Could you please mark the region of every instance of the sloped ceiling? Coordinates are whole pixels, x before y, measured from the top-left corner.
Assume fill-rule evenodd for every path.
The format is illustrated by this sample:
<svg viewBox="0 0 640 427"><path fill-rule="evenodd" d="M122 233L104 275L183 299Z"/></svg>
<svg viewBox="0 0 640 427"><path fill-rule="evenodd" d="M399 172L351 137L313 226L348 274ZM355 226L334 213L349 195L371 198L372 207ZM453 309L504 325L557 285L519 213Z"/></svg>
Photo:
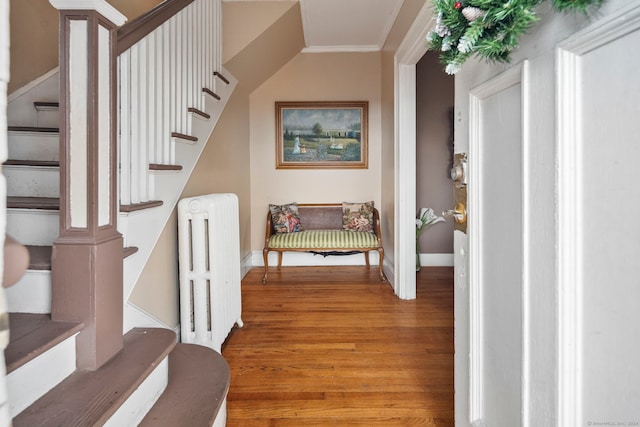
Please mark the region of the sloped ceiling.
<svg viewBox="0 0 640 427"><path fill-rule="evenodd" d="M242 87L251 92L294 57L301 52L304 47L304 41L299 3L295 2L289 2L289 8L276 19L271 20L279 14L272 10L273 15L261 14L262 20L256 20L255 27L248 31L252 34L259 32L256 37L252 35L240 41L232 42L227 42L236 52L223 64L234 76ZM242 9L241 2L226 2L224 6L223 39L234 36L237 26L247 25L249 13L247 9L242 13L238 10L229 13L229 9ZM245 3L260 3L254 1ZM233 22L229 21L233 15Z"/></svg>

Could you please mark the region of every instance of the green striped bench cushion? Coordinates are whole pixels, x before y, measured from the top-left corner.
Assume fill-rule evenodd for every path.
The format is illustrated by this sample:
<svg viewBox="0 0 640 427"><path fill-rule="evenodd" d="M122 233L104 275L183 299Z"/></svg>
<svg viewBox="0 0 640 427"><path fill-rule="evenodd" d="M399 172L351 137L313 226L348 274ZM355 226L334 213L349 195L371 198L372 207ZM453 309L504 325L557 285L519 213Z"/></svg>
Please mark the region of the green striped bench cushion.
<svg viewBox="0 0 640 427"><path fill-rule="evenodd" d="M269 240L269 247L275 249L350 249L375 248L379 245L375 233L338 230L307 230L299 232L276 234L271 236Z"/></svg>

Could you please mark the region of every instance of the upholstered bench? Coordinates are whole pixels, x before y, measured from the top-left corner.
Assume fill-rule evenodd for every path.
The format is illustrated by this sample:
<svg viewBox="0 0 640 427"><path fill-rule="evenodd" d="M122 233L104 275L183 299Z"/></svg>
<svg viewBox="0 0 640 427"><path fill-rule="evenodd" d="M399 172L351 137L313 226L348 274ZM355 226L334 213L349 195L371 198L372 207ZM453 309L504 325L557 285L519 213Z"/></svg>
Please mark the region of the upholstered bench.
<svg viewBox="0 0 640 427"><path fill-rule="evenodd" d="M343 204L292 204L283 206L276 206L276 208L285 208L286 214L278 211L282 218L278 219L278 213L274 212L272 204L267 215L265 243L263 254L265 270L262 282L266 284L269 267L268 262L268 253L274 251L278 253L278 270L282 265L283 253L289 251L310 252L324 255L358 253L364 253L366 266L370 268L369 257L369 251L379 251L379 274L382 281L386 280L383 271L384 250L382 244L380 229L379 213L372 205L366 208L372 218L364 219L356 214L351 221L355 225L350 229L345 229L345 223L349 218L349 211L343 210ZM276 229L287 229L285 232L277 232ZM364 229L372 231L358 231ZM289 217L288 221L285 216Z"/></svg>

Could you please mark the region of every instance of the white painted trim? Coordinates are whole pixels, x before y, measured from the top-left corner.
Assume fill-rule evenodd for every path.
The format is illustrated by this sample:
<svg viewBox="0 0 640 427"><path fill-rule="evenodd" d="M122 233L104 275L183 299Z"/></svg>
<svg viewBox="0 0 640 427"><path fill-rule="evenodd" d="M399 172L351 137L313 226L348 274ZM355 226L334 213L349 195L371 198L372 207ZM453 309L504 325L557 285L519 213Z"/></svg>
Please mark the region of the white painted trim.
<svg viewBox="0 0 640 427"><path fill-rule="evenodd" d="M177 342L181 342L181 323L178 323L177 325L170 329L176 334L176 338Z"/></svg>
<svg viewBox="0 0 640 427"><path fill-rule="evenodd" d="M579 77L578 56L560 48L556 51L557 65L557 105L558 115L556 132L558 168L557 174L558 184L558 219L556 232L558 253L557 272L558 306L558 414L559 426L573 426L579 422L581 410L581 395L580 378L581 356L580 358L582 316L580 302L582 297L580 276L581 244L579 240L580 227L576 211L582 192L580 186L581 178L578 143L581 139L579 121L581 114L581 104L578 95L575 78Z"/></svg>
<svg viewBox="0 0 640 427"><path fill-rule="evenodd" d="M148 313L131 301L127 301L124 305L124 317L125 321L123 325L123 335L135 327L145 327L173 329L154 316Z"/></svg>
<svg viewBox="0 0 640 427"><path fill-rule="evenodd" d="M46 314L51 313L51 270L27 270L17 283L5 290L6 305L9 312L22 313L33 313Z"/></svg>
<svg viewBox="0 0 640 427"><path fill-rule="evenodd" d="M427 2L418 13L412 25L398 48L395 56L399 63L410 65L415 65L422 57L428 49L428 45L426 38L428 34L435 26L435 21L433 18L433 7Z"/></svg>
<svg viewBox="0 0 640 427"><path fill-rule="evenodd" d="M139 424L147 413L153 406L164 391L168 384L169 369L168 365L169 355L167 355L145 379L138 387L117 410L105 423L104 427L134 426Z"/></svg>
<svg viewBox="0 0 640 427"><path fill-rule="evenodd" d="M27 93L47 80L52 77L59 72L59 67L55 67L55 68L42 75L16 90L7 97L7 103L10 103L14 101L18 98Z"/></svg>
<svg viewBox="0 0 640 427"><path fill-rule="evenodd" d="M521 174L522 196L521 200L522 212L522 321L522 376L521 387L522 391L521 404L522 416L521 414L522 427L529 427L531 418L530 409L533 405L531 401L530 389L531 377L531 345L533 341L531 333L531 307L532 303L531 276L531 261L532 233L528 215L532 208L530 203L533 199L531 192L531 160L529 155L531 151L531 117L535 112L531 111L532 88L530 82L529 61L525 60L522 64L520 80L521 86L521 117L522 147Z"/></svg>
<svg viewBox="0 0 640 427"><path fill-rule="evenodd" d="M69 193L70 227L86 228L88 223L88 193L87 160L87 133L88 129L87 120L88 78L88 24L86 20L70 20L69 25L69 74L68 79L69 95L69 127L68 140L69 170L68 174L69 186Z"/></svg>
<svg viewBox="0 0 640 427"><path fill-rule="evenodd" d="M381 46L377 45L349 45L327 46L318 45L314 46L309 46L302 49L301 53L319 53L352 52L377 52L381 50Z"/></svg>
<svg viewBox="0 0 640 427"><path fill-rule="evenodd" d="M400 299L416 299L415 255L415 247L416 181L416 166L415 162L416 144L416 72L415 65L427 51L426 35L435 24L432 18L432 7L428 3L423 6L399 47L395 57L395 90L394 109L395 113L394 124L395 133L394 142L395 161L394 214L395 218L394 225L394 266L395 274L393 282L394 291Z"/></svg>
<svg viewBox="0 0 640 427"><path fill-rule="evenodd" d="M482 295L480 288L482 273L481 268L482 264L480 259L482 238L479 218L481 177L478 166L482 161L482 154L479 146L481 129L480 114L480 99L470 93L469 110L469 144L468 167L468 198L467 202L469 247L469 391L469 419L475 426L482 418L482 410L483 406L482 395L482 333L483 329L482 304Z"/></svg>
<svg viewBox="0 0 640 427"><path fill-rule="evenodd" d="M416 146L416 64L408 65L397 63L396 68L397 81L396 92L397 96L396 107L397 118L395 128L395 155L397 179L395 189L395 230L395 260L396 280L394 284L394 290L397 296L402 299L416 299L415 255L415 230L416 200L416 164L415 160Z"/></svg>
<svg viewBox="0 0 640 427"><path fill-rule="evenodd" d="M25 409L76 370L76 333L39 356L11 372L6 377L11 417L14 417Z"/></svg>
<svg viewBox="0 0 640 427"><path fill-rule="evenodd" d="M122 26L127 20L126 16L121 13L116 9L104 0L49 0L50 4L55 8L59 10L94 10L117 26Z"/></svg>
<svg viewBox="0 0 640 427"><path fill-rule="evenodd" d="M102 25L98 25L98 42L97 63L98 80L97 84L98 110L98 129L96 137L98 146L97 152L98 156L98 226L110 225L111 220L111 180L112 174L111 165L112 153L111 146L112 132L117 132L117 128L112 130L111 99L111 82L112 56L110 48L111 34L109 30Z"/></svg>
<svg viewBox="0 0 640 427"><path fill-rule="evenodd" d="M556 132L558 167L557 175L558 183L558 223L556 232L558 252L557 275L558 305L558 425L566 427L580 424L583 410L582 393L582 328L583 322L581 277L583 257L581 249L582 215L575 215L583 194L582 166L580 152L580 144L582 140L580 85L581 79L580 56L615 40L640 28L640 6L635 2L630 6L585 28L559 44L556 52L557 72L557 107L558 115Z"/></svg>
<svg viewBox="0 0 640 427"><path fill-rule="evenodd" d="M473 425L483 426L483 362L483 322L484 314L482 272L482 256L481 243L483 239L481 226L480 191L482 183L479 167L482 163L482 140L481 103L483 99L523 81L525 77L526 64L521 63L514 66L470 91L469 134L469 172L468 200L469 264L469 310L470 314L469 321L470 340L469 353L469 417ZM524 125L522 129L523 138L527 138L524 134L529 125ZM523 113L523 120L528 112L525 106ZM522 214L525 223L525 211L523 205ZM523 300L523 310L525 305Z"/></svg>
<svg viewBox="0 0 640 427"><path fill-rule="evenodd" d="M383 261L383 271L386 277L389 284L392 288L394 287L395 279L395 275L394 264L390 262L386 255Z"/></svg>
<svg viewBox="0 0 640 427"><path fill-rule="evenodd" d="M454 253L420 253L420 264L422 267L439 266L454 266Z"/></svg>
<svg viewBox="0 0 640 427"><path fill-rule="evenodd" d="M250 252L241 260L241 279L244 278L254 265L253 262L254 253Z"/></svg>

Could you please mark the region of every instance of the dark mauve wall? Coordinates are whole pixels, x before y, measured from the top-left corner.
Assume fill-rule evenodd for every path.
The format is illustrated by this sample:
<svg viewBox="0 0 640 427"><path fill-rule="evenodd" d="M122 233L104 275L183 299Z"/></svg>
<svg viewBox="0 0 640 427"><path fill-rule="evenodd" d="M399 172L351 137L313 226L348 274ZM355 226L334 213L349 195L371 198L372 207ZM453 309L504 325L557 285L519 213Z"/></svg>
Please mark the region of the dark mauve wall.
<svg viewBox="0 0 640 427"><path fill-rule="evenodd" d="M416 198L417 208L430 207L439 215L445 210L453 209L453 188L449 173L451 153L450 148L451 133L450 114L454 101L454 78L444 73L443 68L438 61L437 52L428 51L417 64L417 130L416 164L417 170L417 191ZM453 220L449 219L444 223L438 223L423 233L420 239L421 253L453 253Z"/></svg>

